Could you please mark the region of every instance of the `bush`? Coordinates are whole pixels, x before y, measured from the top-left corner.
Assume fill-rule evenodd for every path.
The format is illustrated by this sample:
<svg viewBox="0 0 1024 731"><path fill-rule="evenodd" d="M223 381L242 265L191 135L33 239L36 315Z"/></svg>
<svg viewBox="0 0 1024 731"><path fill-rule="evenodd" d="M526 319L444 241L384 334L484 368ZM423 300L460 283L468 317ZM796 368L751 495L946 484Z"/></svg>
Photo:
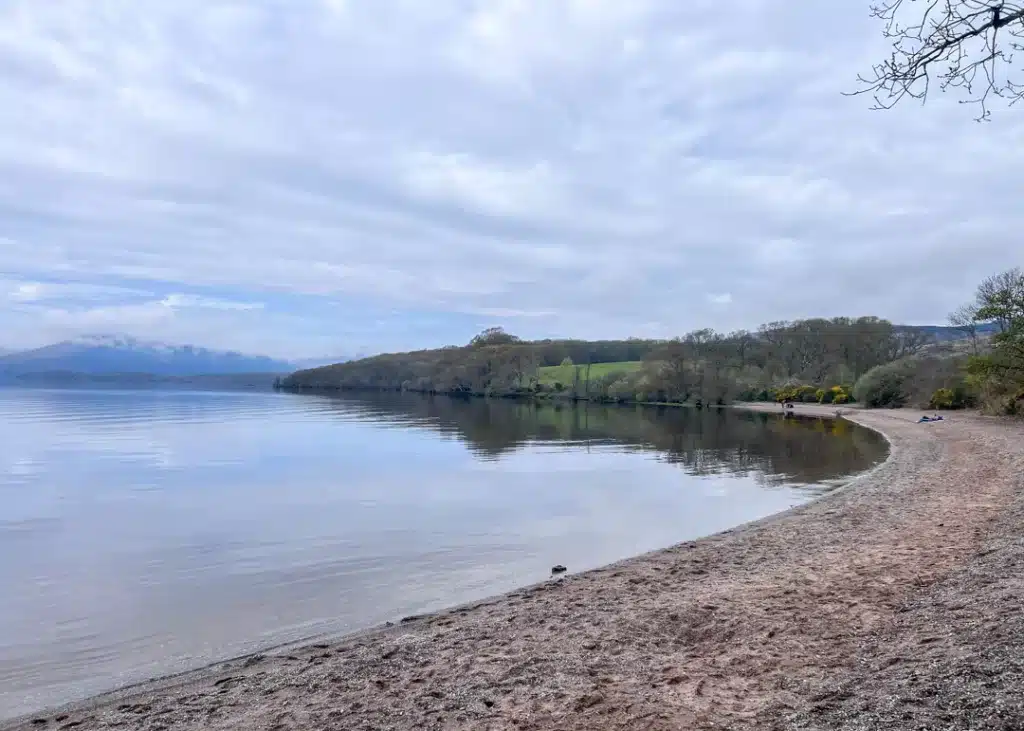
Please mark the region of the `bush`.
<svg viewBox="0 0 1024 731"><path fill-rule="evenodd" d="M813 403L817 401L817 396L818 390L814 386L794 384L789 384L777 390L776 395L776 401L790 401L806 403Z"/></svg>
<svg viewBox="0 0 1024 731"><path fill-rule="evenodd" d="M975 405L977 399L974 390L965 378L964 359L926 355L906 358L871 369L858 380L853 389L853 396L870 408L888 407L895 408L910 405L932 408L932 400L938 391L947 390L952 392L950 408L963 408Z"/></svg>
<svg viewBox="0 0 1024 731"><path fill-rule="evenodd" d="M857 382L854 387L854 397L868 408L898 408L906 405L909 400L909 384L914 374L914 365L908 359L878 366L867 371Z"/></svg>
<svg viewBox="0 0 1024 731"><path fill-rule="evenodd" d="M840 404L848 403L851 399L849 392L844 386L836 385L828 389L819 389L817 393L818 397L817 399L819 404L831 404L835 403Z"/></svg>
<svg viewBox="0 0 1024 731"><path fill-rule="evenodd" d="M773 402L778 400L778 392L772 388L749 388L741 391L737 394L737 398L742 401L761 402Z"/></svg>
<svg viewBox="0 0 1024 731"><path fill-rule="evenodd" d="M929 408L943 410L954 408L955 398L954 390L947 388L940 388L934 392L929 402Z"/></svg>
<svg viewBox="0 0 1024 731"><path fill-rule="evenodd" d="M1011 416L1020 416L1024 415L1024 388L1018 392L1012 395L1004 395L995 397L989 396L985 399L986 412L1000 415Z"/></svg>

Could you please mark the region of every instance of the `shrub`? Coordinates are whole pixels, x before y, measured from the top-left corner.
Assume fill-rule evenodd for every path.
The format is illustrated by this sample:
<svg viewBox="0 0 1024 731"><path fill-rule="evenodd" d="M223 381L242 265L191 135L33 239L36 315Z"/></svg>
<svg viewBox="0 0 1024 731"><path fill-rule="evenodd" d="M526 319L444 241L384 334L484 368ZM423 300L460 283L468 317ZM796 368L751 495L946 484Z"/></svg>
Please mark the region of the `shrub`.
<svg viewBox="0 0 1024 731"><path fill-rule="evenodd" d="M936 408L930 406L932 397L940 390L950 390L953 394L951 408L963 408L975 405L977 401L976 391L965 377L963 358L920 355L903 359L871 369L858 380L853 389L853 396L869 408L888 407L896 408L907 405Z"/></svg>
<svg viewBox="0 0 1024 731"><path fill-rule="evenodd" d="M795 398L794 400L805 403L813 403L817 401L817 390L814 386L799 386L795 393Z"/></svg>
<svg viewBox="0 0 1024 731"><path fill-rule="evenodd" d="M779 389L776 393L776 401L790 401L806 403L813 403L817 401L817 394L818 390L813 386L796 384L789 384Z"/></svg>
<svg viewBox="0 0 1024 731"><path fill-rule="evenodd" d="M774 389L753 387L739 391L736 395L737 399L741 401L758 402L771 402L777 400L777 393Z"/></svg>
<svg viewBox="0 0 1024 731"><path fill-rule="evenodd" d="M844 402L851 400L850 388L842 385L834 385L830 390L833 394L833 402L840 396L845 396L846 400Z"/></svg>
<svg viewBox="0 0 1024 731"><path fill-rule="evenodd" d="M763 402L773 402L779 400L777 391L773 388L754 387L739 391L736 396L740 401Z"/></svg>
<svg viewBox="0 0 1024 731"><path fill-rule="evenodd" d="M844 386L836 385L828 389L819 389L818 393L818 402L822 404L827 404L840 403L838 404L848 403L851 399L849 392Z"/></svg>
<svg viewBox="0 0 1024 731"><path fill-rule="evenodd" d="M954 409L955 395L953 390L948 388L940 388L934 392L929 402L929 408L936 409Z"/></svg>
<svg viewBox="0 0 1024 731"><path fill-rule="evenodd" d="M998 399L987 399L988 411L1008 416L1019 416L1024 415L1024 388L1013 395L1005 395Z"/></svg>
<svg viewBox="0 0 1024 731"><path fill-rule="evenodd" d="M854 397L869 408L879 408L883 407L898 408L903 406L909 401L908 383L913 376L914 370L913 364L909 360L895 362L875 367L866 372L857 382L854 387Z"/></svg>

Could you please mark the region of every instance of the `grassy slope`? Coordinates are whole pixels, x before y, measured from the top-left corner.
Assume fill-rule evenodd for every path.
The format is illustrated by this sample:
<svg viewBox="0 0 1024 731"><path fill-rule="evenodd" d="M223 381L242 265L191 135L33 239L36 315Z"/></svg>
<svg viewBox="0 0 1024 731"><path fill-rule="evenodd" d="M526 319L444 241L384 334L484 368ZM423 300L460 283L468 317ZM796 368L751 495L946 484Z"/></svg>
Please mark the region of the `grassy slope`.
<svg viewBox="0 0 1024 731"><path fill-rule="evenodd" d="M573 367L579 371L579 377L582 382L586 377L586 365L575 365L577 366L555 366L543 367L539 369L539 379L542 384L549 385L559 382L568 387L573 383ZM593 381L613 373L620 373L637 371L643 366L642 361L623 361L619 362L592 364L590 368L590 379Z"/></svg>

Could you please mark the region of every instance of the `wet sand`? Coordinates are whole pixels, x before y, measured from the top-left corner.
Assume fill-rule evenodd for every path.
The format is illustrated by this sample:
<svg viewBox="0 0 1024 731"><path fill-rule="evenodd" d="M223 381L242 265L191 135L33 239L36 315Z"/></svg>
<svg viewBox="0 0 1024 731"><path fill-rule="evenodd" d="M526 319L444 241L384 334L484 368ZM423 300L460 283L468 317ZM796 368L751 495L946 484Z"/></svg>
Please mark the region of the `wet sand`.
<svg viewBox="0 0 1024 731"><path fill-rule="evenodd" d="M914 424L919 412L845 410L849 418L886 434L893 452L885 464L812 504L714 536L480 602L342 639L267 652L45 713L0 728L151 729L367 729L817 729L1024 728L1024 618L1024 424L959 414L935 424ZM836 409L798 406L796 412L834 414Z"/></svg>

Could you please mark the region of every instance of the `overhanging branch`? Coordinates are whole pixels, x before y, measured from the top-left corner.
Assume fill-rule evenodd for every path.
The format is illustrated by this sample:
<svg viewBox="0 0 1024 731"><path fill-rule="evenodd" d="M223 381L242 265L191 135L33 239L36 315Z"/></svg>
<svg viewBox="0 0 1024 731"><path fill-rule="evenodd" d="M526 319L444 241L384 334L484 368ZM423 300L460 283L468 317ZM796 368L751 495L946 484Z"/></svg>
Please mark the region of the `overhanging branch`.
<svg viewBox="0 0 1024 731"><path fill-rule="evenodd" d="M1024 95L1024 88L1012 78L1014 52L1024 49L1024 4L1001 0L886 0L870 9L872 16L884 22L884 36L893 41L893 50L889 59L873 67L871 75L858 77L861 87L850 95L872 94L875 109L889 109L907 97L925 100L935 82L942 91L957 90L962 94L961 102L980 105L979 119L988 118L991 97L1002 98L1012 105ZM902 23L908 17L912 22Z"/></svg>

